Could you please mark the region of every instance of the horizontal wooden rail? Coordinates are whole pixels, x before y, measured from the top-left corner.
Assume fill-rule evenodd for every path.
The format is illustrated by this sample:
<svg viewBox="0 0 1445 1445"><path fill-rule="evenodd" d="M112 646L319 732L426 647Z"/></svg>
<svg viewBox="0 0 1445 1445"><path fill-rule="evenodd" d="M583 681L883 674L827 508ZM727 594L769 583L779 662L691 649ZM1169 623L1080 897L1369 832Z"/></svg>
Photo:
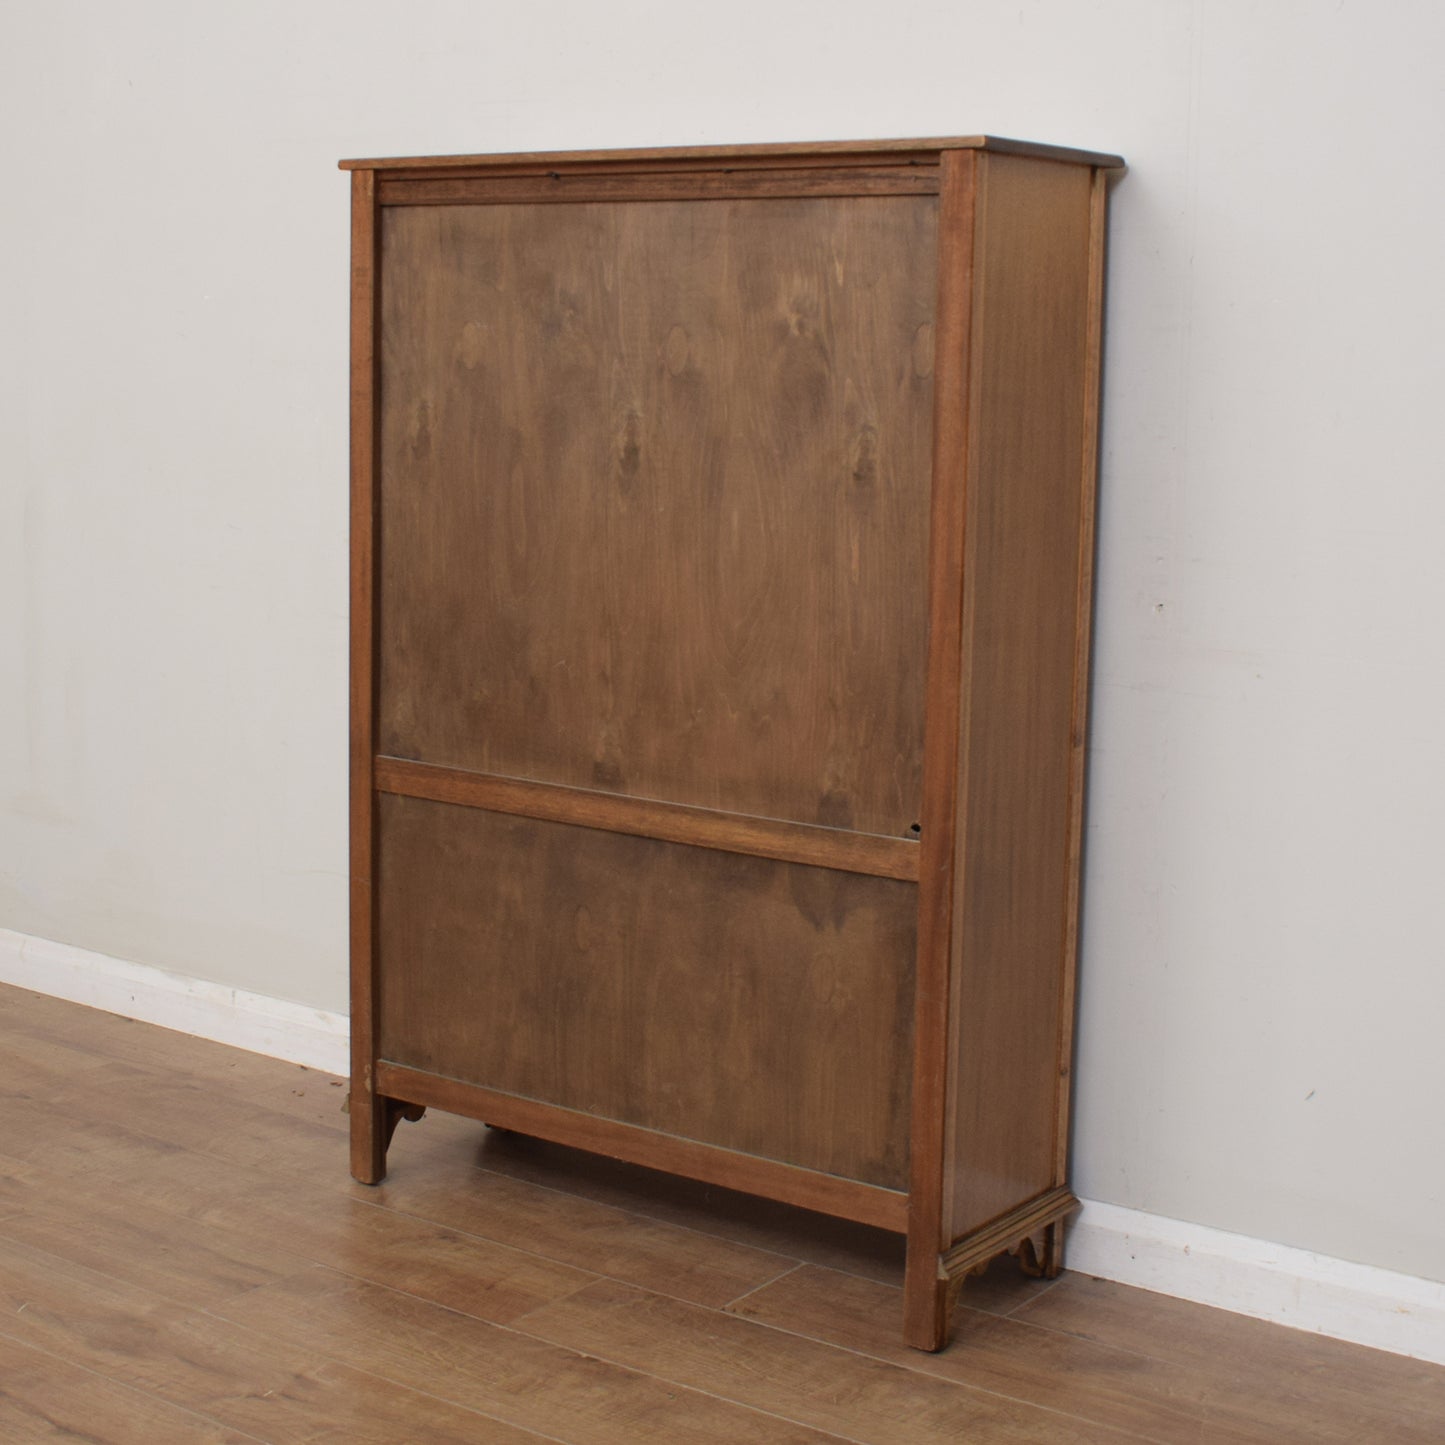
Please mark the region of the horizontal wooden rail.
<svg viewBox="0 0 1445 1445"><path fill-rule="evenodd" d="M1022 1240L1061 1220L1079 1207L1079 1201L1066 1186L1058 1186L1027 1202L986 1226L974 1231L957 1242L940 1256L939 1267L952 1278L964 1278L977 1267L1005 1251L1012 1252Z"/></svg>
<svg viewBox="0 0 1445 1445"><path fill-rule="evenodd" d="M375 1066L376 1089L382 1096L474 1118L495 1126L626 1161L900 1233L906 1229L907 1195L901 1192L536 1101L383 1060Z"/></svg>
<svg viewBox="0 0 1445 1445"><path fill-rule="evenodd" d="M375 760L374 783L377 791L659 840L916 883L919 876L919 848L916 841L752 816L477 773L379 755Z"/></svg>
<svg viewBox="0 0 1445 1445"><path fill-rule="evenodd" d="M382 174L378 182L378 201L383 205L507 204L582 201L638 201L937 194L940 175L937 166L893 166L699 171L605 175L558 172L533 176L398 178Z"/></svg>
<svg viewBox="0 0 1445 1445"><path fill-rule="evenodd" d="M976 150L1122 170L1124 161L1115 155L986 135L924 138L700 146L559 152L518 152L498 154L343 159L337 163L344 170L368 170L411 174L517 174L565 168L573 172L788 167L811 164L832 166L910 163L938 165L941 153L959 150Z"/></svg>

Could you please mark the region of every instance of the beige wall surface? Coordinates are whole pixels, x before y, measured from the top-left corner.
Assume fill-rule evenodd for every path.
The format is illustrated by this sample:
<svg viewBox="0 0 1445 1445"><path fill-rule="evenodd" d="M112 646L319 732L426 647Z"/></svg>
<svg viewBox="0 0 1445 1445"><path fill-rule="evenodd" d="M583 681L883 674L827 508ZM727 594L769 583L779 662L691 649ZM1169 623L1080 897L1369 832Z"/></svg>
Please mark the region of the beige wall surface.
<svg viewBox="0 0 1445 1445"><path fill-rule="evenodd" d="M991 132L1122 152L1131 163L1112 214L1075 1176L1087 1196L1445 1281L1445 1158L1434 1095L1445 987L1437 920L1445 767L1436 734L1445 704L1445 571L1434 556L1445 522L1436 397L1445 373L1445 205L1437 181L1445 11L1429 3L1342 4L1229 0L1022 0L1018 3L507 3L52 3L0 11L0 135L6 191L0 237L0 926L328 1009L345 1009L346 363L347 191L338 156Z"/></svg>

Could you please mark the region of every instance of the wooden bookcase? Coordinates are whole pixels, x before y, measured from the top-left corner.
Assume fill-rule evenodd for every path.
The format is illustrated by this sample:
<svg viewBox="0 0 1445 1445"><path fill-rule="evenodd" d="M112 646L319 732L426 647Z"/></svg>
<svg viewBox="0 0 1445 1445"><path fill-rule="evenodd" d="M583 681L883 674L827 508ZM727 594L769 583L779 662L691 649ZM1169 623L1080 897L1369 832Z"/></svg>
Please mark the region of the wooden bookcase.
<svg viewBox="0 0 1445 1445"><path fill-rule="evenodd" d="M395 1122L428 1106L906 1234L905 1337L926 1350L945 1343L954 1289L999 1252L1054 1273L1072 1197L1066 1177L1106 192L1119 158L986 138L352 161L352 740L353 1173L377 1182Z"/></svg>

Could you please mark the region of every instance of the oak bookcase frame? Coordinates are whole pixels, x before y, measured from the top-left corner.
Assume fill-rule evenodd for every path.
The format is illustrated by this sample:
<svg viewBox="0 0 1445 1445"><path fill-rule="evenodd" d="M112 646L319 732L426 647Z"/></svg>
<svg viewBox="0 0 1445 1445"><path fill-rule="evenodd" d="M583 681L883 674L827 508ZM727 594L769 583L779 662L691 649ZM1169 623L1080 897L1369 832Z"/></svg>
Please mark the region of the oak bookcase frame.
<svg viewBox="0 0 1445 1445"><path fill-rule="evenodd" d="M1076 1205L1067 1178L1107 187L1120 158L989 138L344 161L351 174L351 743L352 1173L379 1182L395 1123L429 1107L906 1234L905 1338L924 1350L946 1344L955 1291L968 1275L1004 1251L1048 1275L1061 1268L1063 1220ZM701 342L703 301L658 340L657 387L680 385L704 345L738 350L836 347L861 375L874 326L865 309L917 306L898 268L916 263L932 290L912 374L895 358L853 388L894 389L897 417L851 427L849 444L886 449L911 425L926 434L926 475L911 480L921 505L888 514L914 518L927 572L902 610L921 609L918 748L875 791L911 795L916 824L849 823L865 780L830 813L801 817L795 800L770 807L765 785L739 785L746 806L719 806L708 781L630 794L624 768L597 758L585 786L557 759L504 772L432 756L411 735L446 738L450 652L407 596L435 556L479 609L517 606L465 578L442 536L457 514L408 512L411 475L448 478L443 463L397 451L399 429L425 452L432 422L496 322L541 329L509 344L526 365L571 337L593 357L622 342L586 295L548 296L525 266L560 226L573 256L596 234L633 248L629 285L640 294L698 206L722 205L706 217L765 272L759 217L790 227L778 262L823 308L784 318L766 297L733 315L734 336ZM661 1091L688 1092L666 1060L697 1048L665 996L674 959L633 962L684 941L717 974L712 935L757 961L767 946L736 919L752 912L790 948L827 935L819 959L867 994L866 969L894 968L856 1023L835 999L807 999L729 1088L737 1108L693 1090L689 1114L642 1096L610 1046L545 1013L563 994L536 990L537 972L574 945L642 978L599 982L597 1030L634 1028L616 1003L648 992L647 1038L663 1051ZM513 268L486 296L533 285L531 300L498 302L461 364L424 331L453 325L467 290L431 292L428 270L494 246L515 252ZM603 470L636 488L676 483L662 469L638 482L639 452L659 440L637 404L595 417L585 396L563 437L517 443L535 462L616 430ZM534 901L573 887L596 938L541 938L505 899L530 887ZM857 521L919 461L902 441L886 457L849 455ZM846 387L812 382L788 435L814 416L826 451ZM487 1040L487 987L508 993L506 1021L540 1060ZM748 1008L722 991L712 1001L735 1052L750 1048ZM821 1097L780 1058L777 1038L791 1038L816 1072L839 1074ZM547 1041L553 1028L566 1032L585 1080L568 1094ZM844 264L883 279L846 300L865 319L843 337ZM848 1137L849 1049L868 1094L856 1141ZM809 226L836 254L838 279L807 273ZM748 989L779 989L798 952L746 975ZM755 416L768 396L733 368L734 409ZM706 913L707 938L670 915L667 891ZM885 523L864 520L860 564L889 546ZM478 530L478 572L502 567L496 531ZM469 879L517 872L472 907ZM598 878L642 891L615 905L597 899ZM383 536L411 572L382 577ZM382 594L408 634L383 640ZM907 591L908 555L878 564ZM525 977L496 960L515 945L527 954ZM479 675L488 686L510 665L500 650Z"/></svg>

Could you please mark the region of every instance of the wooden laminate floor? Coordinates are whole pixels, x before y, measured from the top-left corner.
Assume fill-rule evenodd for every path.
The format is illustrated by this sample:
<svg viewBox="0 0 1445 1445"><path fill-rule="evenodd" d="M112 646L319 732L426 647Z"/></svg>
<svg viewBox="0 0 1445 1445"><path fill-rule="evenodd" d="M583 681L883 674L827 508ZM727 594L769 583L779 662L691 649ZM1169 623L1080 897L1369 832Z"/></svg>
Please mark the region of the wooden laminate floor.
<svg viewBox="0 0 1445 1445"><path fill-rule="evenodd" d="M1445 1370L1070 1273L1049 1284L998 1267L967 1287L953 1347L932 1357L899 1345L901 1249L892 1237L434 1115L398 1131L388 1182L374 1190L349 1181L339 1079L10 988L0 988L0 1441L207 1442L535 1442L790 1445L805 1442L1110 1441L1445 1442Z"/></svg>

